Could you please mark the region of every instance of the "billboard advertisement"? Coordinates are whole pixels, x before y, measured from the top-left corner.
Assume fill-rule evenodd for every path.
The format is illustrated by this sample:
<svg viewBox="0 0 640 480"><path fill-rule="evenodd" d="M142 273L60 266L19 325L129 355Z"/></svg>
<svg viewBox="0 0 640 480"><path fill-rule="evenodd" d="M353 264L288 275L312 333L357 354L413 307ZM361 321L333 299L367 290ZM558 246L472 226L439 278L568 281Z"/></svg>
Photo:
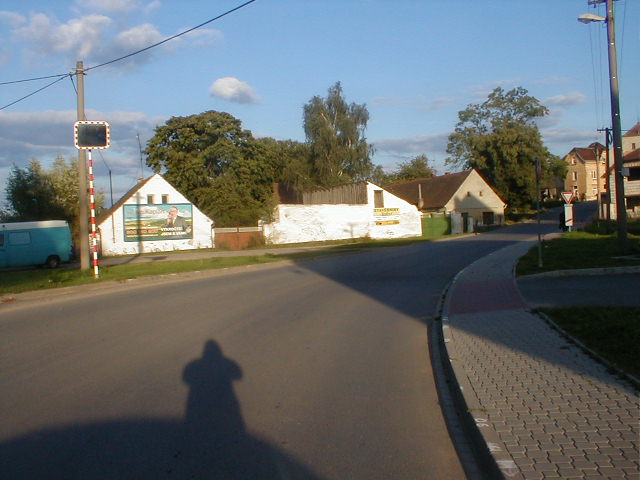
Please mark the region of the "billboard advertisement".
<svg viewBox="0 0 640 480"><path fill-rule="evenodd" d="M155 204L131 205L125 204L123 208L124 230L124 240L130 242L193 239L193 211L192 204Z"/></svg>

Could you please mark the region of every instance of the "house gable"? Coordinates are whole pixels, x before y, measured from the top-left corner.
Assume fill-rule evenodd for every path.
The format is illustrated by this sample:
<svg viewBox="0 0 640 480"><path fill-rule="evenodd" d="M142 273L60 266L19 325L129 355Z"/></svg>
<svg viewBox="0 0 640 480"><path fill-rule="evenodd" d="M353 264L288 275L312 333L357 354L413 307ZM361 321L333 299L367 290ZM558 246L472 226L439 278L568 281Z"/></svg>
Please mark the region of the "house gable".
<svg viewBox="0 0 640 480"><path fill-rule="evenodd" d="M212 220L207 217L194 205L159 174L155 174L134 186L111 208L101 213L96 222L100 232L102 255L139 254L145 252L154 252L203 248L209 248L213 246ZM173 227L170 222L164 223L172 207L177 207L180 219L180 227Z"/></svg>

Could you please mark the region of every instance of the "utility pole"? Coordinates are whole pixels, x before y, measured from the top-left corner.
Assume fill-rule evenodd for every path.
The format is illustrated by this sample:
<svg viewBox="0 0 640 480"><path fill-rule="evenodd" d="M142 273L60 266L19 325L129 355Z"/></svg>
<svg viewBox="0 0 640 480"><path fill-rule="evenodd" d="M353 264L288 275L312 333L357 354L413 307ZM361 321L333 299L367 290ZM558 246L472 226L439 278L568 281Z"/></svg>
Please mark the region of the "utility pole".
<svg viewBox="0 0 640 480"><path fill-rule="evenodd" d="M88 212L87 189L87 179L86 150L78 149L78 167L79 207L78 221L79 227L79 244L80 266L81 271L88 270L90 266L88 238ZM83 61L77 61L76 67L77 89L77 120L82 121L86 120L85 116L84 95L84 72Z"/></svg>
<svg viewBox="0 0 640 480"><path fill-rule="evenodd" d="M623 162L620 112L619 101L619 92L615 33L614 0L589 0L588 5L598 5L606 2L607 18L592 14L583 14L578 19L581 23L599 22L604 21L607 25L607 32L610 86L611 108L613 137L615 186L616 190L616 211L619 249L624 253L628 252L627 224L624 189L624 182L622 174Z"/></svg>
<svg viewBox="0 0 640 480"><path fill-rule="evenodd" d="M616 212L618 231L618 245L621 251L626 253L628 250L627 227L627 223L624 188L624 182L622 174L623 163L622 146L621 124L619 100L619 91L617 67L617 59L615 35L614 4L614 0L606 0L607 10L607 30L611 100L611 106L613 137L616 196Z"/></svg>

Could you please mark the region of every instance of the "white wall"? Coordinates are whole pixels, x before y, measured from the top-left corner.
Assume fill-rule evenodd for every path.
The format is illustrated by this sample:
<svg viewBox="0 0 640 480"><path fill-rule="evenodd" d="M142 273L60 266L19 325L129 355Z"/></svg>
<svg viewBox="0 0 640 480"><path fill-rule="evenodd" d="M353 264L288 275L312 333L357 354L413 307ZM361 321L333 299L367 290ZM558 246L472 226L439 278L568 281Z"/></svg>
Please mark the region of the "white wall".
<svg viewBox="0 0 640 480"><path fill-rule="evenodd" d="M213 222L193 205L192 212L193 238L173 240L154 240L138 242L124 241L124 226L123 209L121 205L112 215L101 222L98 226L100 232L102 255L109 256L113 255L136 254L148 252L156 252L205 248L212 248L214 244L212 228ZM167 204L182 204L190 202L159 175L154 175L130 198L123 204L128 205L146 205L148 201L148 195L154 195L154 203L160 203L163 195L168 195Z"/></svg>
<svg viewBox="0 0 640 480"><path fill-rule="evenodd" d="M368 182L367 187L368 205L277 205L273 223L264 225L264 233L267 243L278 244L297 243L369 237L373 239L398 238L417 236L422 235L420 215L416 207ZM374 190L383 190L384 210L375 212L374 207Z"/></svg>

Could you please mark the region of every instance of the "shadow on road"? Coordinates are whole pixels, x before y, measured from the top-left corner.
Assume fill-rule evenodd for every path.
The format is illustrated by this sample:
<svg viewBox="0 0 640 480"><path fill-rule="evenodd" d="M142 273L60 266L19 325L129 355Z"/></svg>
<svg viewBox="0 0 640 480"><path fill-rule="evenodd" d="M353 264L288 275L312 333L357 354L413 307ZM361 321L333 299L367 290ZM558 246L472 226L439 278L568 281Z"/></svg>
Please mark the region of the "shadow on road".
<svg viewBox="0 0 640 480"><path fill-rule="evenodd" d="M120 420L36 431L0 444L0 478L7 479L198 479L216 480L239 479L320 479L316 475L281 451L247 432L232 384L243 376L239 365L225 356L216 341L210 340L205 343L202 357L192 360L183 370L183 380L189 387L184 421L159 419L144 419Z"/></svg>

